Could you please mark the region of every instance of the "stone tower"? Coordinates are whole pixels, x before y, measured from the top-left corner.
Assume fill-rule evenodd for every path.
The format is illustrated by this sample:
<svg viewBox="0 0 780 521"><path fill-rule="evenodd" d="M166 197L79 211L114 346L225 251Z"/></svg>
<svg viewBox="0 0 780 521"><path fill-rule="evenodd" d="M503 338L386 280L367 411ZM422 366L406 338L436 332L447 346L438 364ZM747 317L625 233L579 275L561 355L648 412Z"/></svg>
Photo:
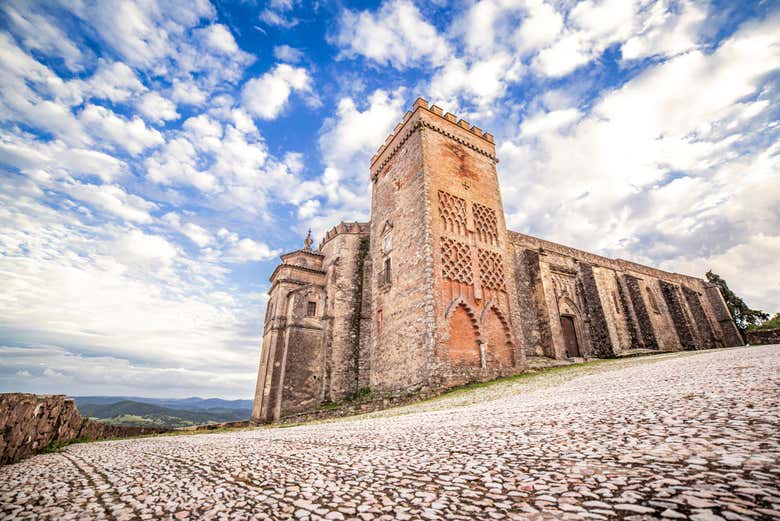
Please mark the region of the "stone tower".
<svg viewBox="0 0 780 521"><path fill-rule="evenodd" d="M620 259L612 259L506 229L496 170L497 161L493 136L419 98L370 161L372 194L370 222L341 222L328 231L315 251L310 233L304 241L303 248L286 254L272 274L252 420L259 423L323 414L341 407L379 407L408 395L429 395L457 385L523 372L527 356L555 359L609 358L638 349L673 351L743 344L718 288L694 277L666 272Z"/></svg>
<svg viewBox="0 0 780 521"><path fill-rule="evenodd" d="M517 300L513 272L507 253L509 244L497 177L495 147L492 135L419 98L371 160L372 199L370 256L373 262L372 301L373 323L372 327L370 383L372 390L383 392L436 388L520 371L525 364L524 353L515 337L520 325L516 313Z"/></svg>

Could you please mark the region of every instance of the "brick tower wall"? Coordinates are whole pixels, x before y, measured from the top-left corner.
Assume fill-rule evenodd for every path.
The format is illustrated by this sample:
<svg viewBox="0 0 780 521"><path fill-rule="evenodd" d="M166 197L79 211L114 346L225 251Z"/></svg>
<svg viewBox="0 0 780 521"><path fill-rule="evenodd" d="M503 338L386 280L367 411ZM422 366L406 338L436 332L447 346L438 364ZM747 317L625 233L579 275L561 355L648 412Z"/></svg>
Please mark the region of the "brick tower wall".
<svg viewBox="0 0 780 521"><path fill-rule="evenodd" d="M372 262L371 297L372 325L370 377L369 384L373 391L380 392L410 391L427 386L431 348L432 331L430 274L431 266L429 231L427 225L425 197L427 189L422 167L422 150L420 134L414 130L409 114L403 131L397 131L386 143L386 153L372 164L372 192L370 257Z"/></svg>

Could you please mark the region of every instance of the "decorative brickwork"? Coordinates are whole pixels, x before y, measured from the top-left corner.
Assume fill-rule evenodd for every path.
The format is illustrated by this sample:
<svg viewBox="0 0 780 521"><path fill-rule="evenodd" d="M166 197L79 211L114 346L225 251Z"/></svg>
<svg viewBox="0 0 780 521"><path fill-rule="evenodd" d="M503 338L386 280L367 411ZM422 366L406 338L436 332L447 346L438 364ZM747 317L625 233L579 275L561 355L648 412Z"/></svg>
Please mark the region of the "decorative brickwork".
<svg viewBox="0 0 780 521"><path fill-rule="evenodd" d="M505 283L504 264L503 258L499 253L482 249L478 249L478 259L480 274L480 280L482 285L487 288L502 291L506 291Z"/></svg>
<svg viewBox="0 0 780 521"><path fill-rule="evenodd" d="M473 275L471 253L471 246L453 239L442 237L441 241L442 247L442 276L453 281L469 284L473 284Z"/></svg>
<svg viewBox="0 0 780 521"><path fill-rule="evenodd" d="M455 196L443 191L438 191L439 210L439 214L444 226L444 229L449 232L461 235L465 235L467 230L466 201L459 197Z"/></svg>
<svg viewBox="0 0 780 521"><path fill-rule="evenodd" d="M473 203L472 209L473 209L474 222L477 236L480 241L494 246L498 246L498 233L496 213L493 209L478 203Z"/></svg>
<svg viewBox="0 0 780 521"><path fill-rule="evenodd" d="M455 367L480 367L481 363L481 356L478 341L479 334L477 329L476 320L472 311L465 304L459 304L453 312L450 321L450 356L451 364Z"/></svg>
<svg viewBox="0 0 780 521"><path fill-rule="evenodd" d="M491 307L487 311L483 320L483 331L486 342L486 351L485 353L487 366L512 367L513 363L510 336L508 325L498 309Z"/></svg>

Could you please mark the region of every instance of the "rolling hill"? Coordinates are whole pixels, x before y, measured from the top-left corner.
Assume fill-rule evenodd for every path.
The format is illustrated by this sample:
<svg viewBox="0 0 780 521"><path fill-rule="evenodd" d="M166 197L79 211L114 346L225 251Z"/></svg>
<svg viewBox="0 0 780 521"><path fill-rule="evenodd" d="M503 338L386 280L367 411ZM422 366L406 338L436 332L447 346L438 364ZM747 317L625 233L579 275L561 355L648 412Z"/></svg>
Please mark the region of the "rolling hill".
<svg viewBox="0 0 780 521"><path fill-rule="evenodd" d="M141 401L119 397L92 396L94 397L73 397L82 416L121 425L150 426L173 428L207 424L247 420L251 413L251 400L229 400L192 398L171 400L146 398ZM180 405L178 407L171 407L162 404Z"/></svg>

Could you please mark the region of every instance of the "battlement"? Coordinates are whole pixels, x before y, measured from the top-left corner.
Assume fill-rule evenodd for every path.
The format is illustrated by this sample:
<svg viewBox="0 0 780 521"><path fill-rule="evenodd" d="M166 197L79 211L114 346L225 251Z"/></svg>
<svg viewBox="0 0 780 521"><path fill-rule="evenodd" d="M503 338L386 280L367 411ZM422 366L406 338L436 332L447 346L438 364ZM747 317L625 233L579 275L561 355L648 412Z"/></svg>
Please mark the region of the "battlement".
<svg viewBox="0 0 780 521"><path fill-rule="evenodd" d="M372 157L370 161L370 166L373 166L376 161L389 146L417 110L420 109L425 111L462 128L477 137L486 141L494 146L494 139L493 135L487 132L483 132L479 127L472 125L467 121L449 112L445 113L442 108L430 103L423 98L419 97L414 103L411 110L406 112L402 120L387 137L384 143L379 147L377 151Z"/></svg>
<svg viewBox="0 0 780 521"><path fill-rule="evenodd" d="M369 234L370 230L370 223L351 222L343 222L343 221L338 224L326 232L324 237L318 246L317 251L321 251L324 245L335 236L346 233L351 234Z"/></svg>

